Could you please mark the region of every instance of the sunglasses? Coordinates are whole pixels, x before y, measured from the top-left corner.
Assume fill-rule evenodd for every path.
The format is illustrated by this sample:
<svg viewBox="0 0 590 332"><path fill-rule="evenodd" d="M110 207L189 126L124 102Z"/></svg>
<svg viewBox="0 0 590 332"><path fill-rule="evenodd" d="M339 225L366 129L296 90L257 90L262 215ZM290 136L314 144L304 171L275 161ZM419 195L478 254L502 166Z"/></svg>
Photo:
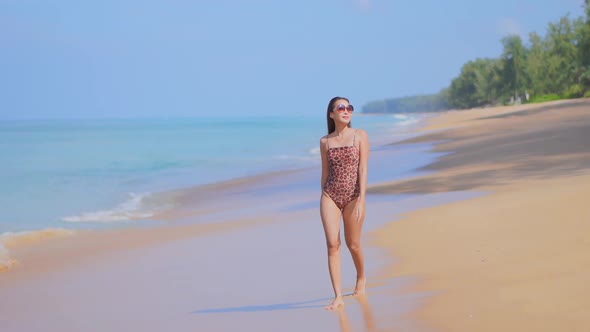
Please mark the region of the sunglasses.
<svg viewBox="0 0 590 332"><path fill-rule="evenodd" d="M353 105L348 104L350 105L339 104L336 109L339 113L343 113L345 110L351 113L355 110L354 109Z"/></svg>

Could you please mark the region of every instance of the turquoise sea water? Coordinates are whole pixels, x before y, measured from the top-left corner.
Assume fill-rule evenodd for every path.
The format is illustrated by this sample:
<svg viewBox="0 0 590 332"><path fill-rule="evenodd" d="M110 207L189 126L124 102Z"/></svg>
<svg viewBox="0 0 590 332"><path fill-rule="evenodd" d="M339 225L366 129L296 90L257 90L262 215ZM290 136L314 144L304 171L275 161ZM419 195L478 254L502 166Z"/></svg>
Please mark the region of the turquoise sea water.
<svg viewBox="0 0 590 332"><path fill-rule="evenodd" d="M271 171L320 166L318 139L326 133L325 116L312 117L263 117L223 118L219 117L174 119L65 120L25 121L0 122L0 233L34 230L55 227L72 228L105 227L142 215L141 204L143 198L151 193L209 183ZM416 119L403 115L382 115L376 116L356 116L353 125L368 131L375 147L402 132L407 125L415 123Z"/></svg>

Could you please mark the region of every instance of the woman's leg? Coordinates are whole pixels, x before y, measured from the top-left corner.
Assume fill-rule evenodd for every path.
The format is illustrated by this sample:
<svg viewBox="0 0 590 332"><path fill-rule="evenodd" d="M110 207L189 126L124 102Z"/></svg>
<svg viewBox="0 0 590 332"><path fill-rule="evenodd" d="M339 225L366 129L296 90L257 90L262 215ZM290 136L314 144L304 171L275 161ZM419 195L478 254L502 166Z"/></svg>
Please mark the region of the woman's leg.
<svg viewBox="0 0 590 332"><path fill-rule="evenodd" d="M363 250L361 244L362 227L364 223L365 216L364 211L357 223L357 217L354 210L356 199L355 199L346 206L343 213L344 221L344 232L346 244L351 254L357 273L357 278L355 290L353 295L364 294L365 292L366 279L364 265L364 259Z"/></svg>
<svg viewBox="0 0 590 332"><path fill-rule="evenodd" d="M340 234L341 212L331 198L327 194L323 193L321 198L320 207L320 213L325 234L328 254L329 271L333 288L335 295L335 300L325 309L332 310L343 304L341 288L341 256L340 252L341 246Z"/></svg>

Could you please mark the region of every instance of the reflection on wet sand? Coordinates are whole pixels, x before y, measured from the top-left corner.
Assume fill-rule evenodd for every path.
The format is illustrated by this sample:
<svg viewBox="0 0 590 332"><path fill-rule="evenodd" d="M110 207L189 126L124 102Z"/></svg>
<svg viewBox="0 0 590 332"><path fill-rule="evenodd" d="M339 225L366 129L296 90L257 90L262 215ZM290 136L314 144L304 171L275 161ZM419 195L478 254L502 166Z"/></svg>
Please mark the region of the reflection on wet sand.
<svg viewBox="0 0 590 332"><path fill-rule="evenodd" d="M338 310L337 309L339 320L340 328L341 332L352 332L352 327L351 329L350 321L346 312L345 306L340 306Z"/></svg>
<svg viewBox="0 0 590 332"><path fill-rule="evenodd" d="M364 331L369 332L373 332L377 331L376 324L372 308L371 309L367 294L363 295L355 296L354 299L360 304L361 308L362 315L365 328ZM338 312L340 328L341 332L352 332L353 330L350 320L346 312L345 306L341 306L337 312Z"/></svg>

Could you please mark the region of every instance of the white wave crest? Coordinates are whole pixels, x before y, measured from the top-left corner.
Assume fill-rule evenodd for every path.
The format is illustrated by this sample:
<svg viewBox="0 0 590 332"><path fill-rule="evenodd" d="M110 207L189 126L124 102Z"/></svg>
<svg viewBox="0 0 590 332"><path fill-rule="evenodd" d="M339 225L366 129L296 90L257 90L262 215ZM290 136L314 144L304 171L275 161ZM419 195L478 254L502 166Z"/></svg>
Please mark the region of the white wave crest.
<svg viewBox="0 0 590 332"><path fill-rule="evenodd" d="M129 193L130 199L124 202L113 209L109 210L103 210L99 211L87 212L74 216L69 216L62 218L63 221L70 222L111 222L124 221L152 217L155 213L151 211L142 210L144 204L143 203L144 199L150 195L150 193L142 194Z"/></svg>
<svg viewBox="0 0 590 332"><path fill-rule="evenodd" d="M395 119L404 120L408 118L408 116L404 114L394 114L393 116Z"/></svg>
<svg viewBox="0 0 590 332"><path fill-rule="evenodd" d="M417 123L419 120L414 118L410 118L410 119L403 121L398 122L397 125L400 126L406 126Z"/></svg>

